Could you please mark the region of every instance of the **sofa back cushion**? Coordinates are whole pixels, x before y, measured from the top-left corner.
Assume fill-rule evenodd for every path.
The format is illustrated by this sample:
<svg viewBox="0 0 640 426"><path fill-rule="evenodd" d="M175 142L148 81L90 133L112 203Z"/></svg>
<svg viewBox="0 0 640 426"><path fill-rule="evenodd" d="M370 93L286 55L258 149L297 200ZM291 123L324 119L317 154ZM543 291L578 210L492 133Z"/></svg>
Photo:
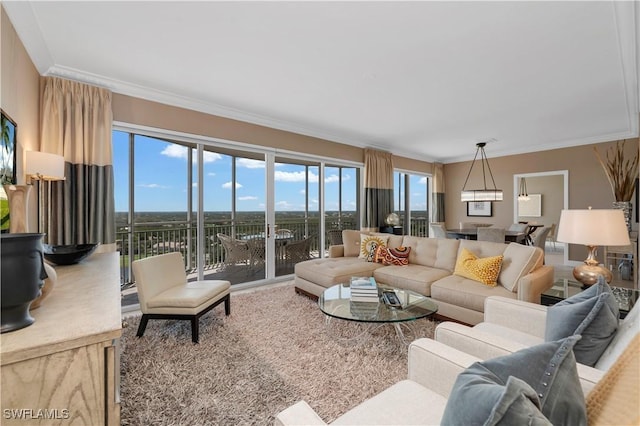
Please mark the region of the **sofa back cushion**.
<svg viewBox="0 0 640 426"><path fill-rule="evenodd" d="M443 269L453 273L457 257L459 241L454 239L443 239L408 236L403 237L402 246L411 247L411 251L409 257L409 264L416 264Z"/></svg>
<svg viewBox="0 0 640 426"><path fill-rule="evenodd" d="M343 230L342 234L344 249L344 257L356 257L360 254L361 236L361 231L357 230Z"/></svg>
<svg viewBox="0 0 640 426"><path fill-rule="evenodd" d="M386 245L391 248L401 247L403 243L403 235L395 235L384 233L378 233L356 230L343 230L342 235L344 250L344 257L359 257L361 250L361 235L379 235L388 238Z"/></svg>
<svg viewBox="0 0 640 426"><path fill-rule="evenodd" d="M502 267L498 280L498 284L513 292L517 291L517 284L521 277L542 266L544 258L544 252L538 247L524 245L516 243L509 243L504 251L504 255Z"/></svg>

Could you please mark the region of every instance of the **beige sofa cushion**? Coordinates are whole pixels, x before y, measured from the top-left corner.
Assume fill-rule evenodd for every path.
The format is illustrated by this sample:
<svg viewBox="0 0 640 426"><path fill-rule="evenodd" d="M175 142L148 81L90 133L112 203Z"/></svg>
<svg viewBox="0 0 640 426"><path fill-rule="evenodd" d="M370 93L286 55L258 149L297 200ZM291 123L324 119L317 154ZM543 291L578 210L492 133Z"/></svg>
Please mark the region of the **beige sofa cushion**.
<svg viewBox="0 0 640 426"><path fill-rule="evenodd" d="M406 247L411 247L411 252L409 258L409 263L419 265L432 267L445 270L452 274L454 269L459 245L459 240L451 239L442 239L408 236L404 236L402 245Z"/></svg>
<svg viewBox="0 0 640 426"><path fill-rule="evenodd" d="M345 257L355 257L359 256L360 252L361 236L361 232L357 230L343 230L342 234L343 238L344 254Z"/></svg>
<svg viewBox="0 0 640 426"><path fill-rule="evenodd" d="M229 293L230 281L208 280L210 281L199 281L187 282L186 285L173 287L155 296L149 300L147 304L148 308L177 307L192 308L197 307L212 299L219 299Z"/></svg>
<svg viewBox="0 0 640 426"><path fill-rule="evenodd" d="M431 284L431 297L437 300L469 309L479 312L484 312L484 305L485 299L489 296L502 296L507 298L516 299L518 295L500 286L490 287L477 282L457 275L450 275L439 280Z"/></svg>
<svg viewBox="0 0 640 426"><path fill-rule="evenodd" d="M374 270L374 276L377 282L400 288L411 290L427 296L430 295L432 283L451 274L447 270L409 264L408 266L400 266L392 265L382 268Z"/></svg>
<svg viewBox="0 0 640 426"><path fill-rule="evenodd" d="M542 250L537 247L527 246L516 243L510 243L503 252L504 256L502 268L498 279L498 283L510 291L516 291L517 284L521 277L526 275L539 267L543 264L544 254Z"/></svg>
<svg viewBox="0 0 640 426"><path fill-rule="evenodd" d="M354 257L347 257L343 258L335 258L315 259L295 264L295 275L301 278L324 287L328 288L336 284L349 282L352 276L373 276L373 271L384 266L378 263L370 262Z"/></svg>
<svg viewBox="0 0 640 426"><path fill-rule="evenodd" d="M409 425L434 425L439 424L447 402L446 398L410 380L403 380L393 385L382 392L365 401L346 413L339 417L330 424L337 425L392 425L396 424Z"/></svg>
<svg viewBox="0 0 640 426"><path fill-rule="evenodd" d="M361 235L373 235L382 236L387 238L386 246L393 248L399 247L403 245L403 235L395 235L383 233L366 232L357 230L343 230L342 233L344 252L344 257L357 257L360 253Z"/></svg>

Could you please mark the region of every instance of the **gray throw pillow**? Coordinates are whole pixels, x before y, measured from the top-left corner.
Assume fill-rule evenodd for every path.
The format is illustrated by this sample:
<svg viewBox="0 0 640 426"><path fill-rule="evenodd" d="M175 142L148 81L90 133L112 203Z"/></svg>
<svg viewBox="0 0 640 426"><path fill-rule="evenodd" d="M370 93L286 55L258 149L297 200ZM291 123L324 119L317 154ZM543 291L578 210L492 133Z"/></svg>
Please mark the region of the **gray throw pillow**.
<svg viewBox="0 0 640 426"><path fill-rule="evenodd" d="M545 341L553 341L577 334L582 335L582 339L574 346L574 352L577 362L590 366L594 366L613 338L618 328L619 314L619 308L617 302L604 278L600 276L597 283L585 290L550 307L547 312L545 335Z"/></svg>
<svg viewBox="0 0 640 426"><path fill-rule="evenodd" d="M555 342L549 342L521 350L510 355L475 363L460 374L457 378L450 395L440 425L586 425L587 421L584 395L580 383L572 349L581 336L572 336Z"/></svg>

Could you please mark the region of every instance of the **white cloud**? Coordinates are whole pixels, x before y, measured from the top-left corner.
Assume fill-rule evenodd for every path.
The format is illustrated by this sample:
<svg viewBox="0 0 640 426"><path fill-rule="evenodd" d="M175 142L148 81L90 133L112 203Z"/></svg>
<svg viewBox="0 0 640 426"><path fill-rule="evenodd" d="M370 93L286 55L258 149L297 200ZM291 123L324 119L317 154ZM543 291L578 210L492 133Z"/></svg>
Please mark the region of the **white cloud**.
<svg viewBox="0 0 640 426"><path fill-rule="evenodd" d="M427 181L427 177L424 176L419 179L418 183L425 185L426 185Z"/></svg>
<svg viewBox="0 0 640 426"><path fill-rule="evenodd" d="M275 171L274 175L275 181L282 182L305 182L306 176L305 172L301 171L297 172ZM309 176L310 180L314 175L317 183L317 176L310 173Z"/></svg>
<svg viewBox="0 0 640 426"><path fill-rule="evenodd" d="M139 187L153 189L167 189L170 187L158 184L153 183L151 184L142 184L136 185Z"/></svg>
<svg viewBox="0 0 640 426"><path fill-rule="evenodd" d="M227 182L223 184L222 183L222 188L227 189L231 189L232 185L232 182ZM236 189L244 187L239 183L237 181L235 186L236 188Z"/></svg>
<svg viewBox="0 0 640 426"><path fill-rule="evenodd" d="M207 173L207 176L212 176L210 177L216 176L216 173L214 172L211 172Z"/></svg>
<svg viewBox="0 0 640 426"><path fill-rule="evenodd" d="M331 174L333 175L327 176L325 178L325 183L334 183L339 182L339 176L335 174Z"/></svg>
<svg viewBox="0 0 640 426"><path fill-rule="evenodd" d="M189 147L174 144L170 144L164 148L161 152L161 154L171 158L177 158L187 160ZM203 151L203 157L204 163L211 163L216 161L222 159L221 155L217 153L207 151ZM193 162L196 163L197 161L197 156L194 152L193 158Z"/></svg>
<svg viewBox="0 0 640 426"><path fill-rule="evenodd" d="M259 160L244 158L239 158L237 161L237 166L239 167L243 167L251 169L258 169L263 168L265 167L265 163L263 160Z"/></svg>
<svg viewBox="0 0 640 426"><path fill-rule="evenodd" d="M255 196L241 196L243 197L238 197L238 200L241 201L248 201L255 200L259 199Z"/></svg>
<svg viewBox="0 0 640 426"><path fill-rule="evenodd" d="M306 193L306 189L302 189L298 192L302 195L305 195Z"/></svg>

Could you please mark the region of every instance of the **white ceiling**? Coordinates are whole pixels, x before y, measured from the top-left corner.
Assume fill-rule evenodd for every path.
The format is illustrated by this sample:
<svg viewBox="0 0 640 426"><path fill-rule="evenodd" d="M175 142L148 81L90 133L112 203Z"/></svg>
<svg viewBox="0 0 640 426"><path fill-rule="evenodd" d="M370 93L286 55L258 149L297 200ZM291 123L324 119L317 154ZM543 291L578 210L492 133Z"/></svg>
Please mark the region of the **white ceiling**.
<svg viewBox="0 0 640 426"><path fill-rule="evenodd" d="M477 142L496 138L486 148L489 157L638 136L638 27L640 8L635 2L354 2L108 2L4 1L3 6L39 72L94 83L117 92L355 145L375 147L423 160L447 162L472 159Z"/></svg>

